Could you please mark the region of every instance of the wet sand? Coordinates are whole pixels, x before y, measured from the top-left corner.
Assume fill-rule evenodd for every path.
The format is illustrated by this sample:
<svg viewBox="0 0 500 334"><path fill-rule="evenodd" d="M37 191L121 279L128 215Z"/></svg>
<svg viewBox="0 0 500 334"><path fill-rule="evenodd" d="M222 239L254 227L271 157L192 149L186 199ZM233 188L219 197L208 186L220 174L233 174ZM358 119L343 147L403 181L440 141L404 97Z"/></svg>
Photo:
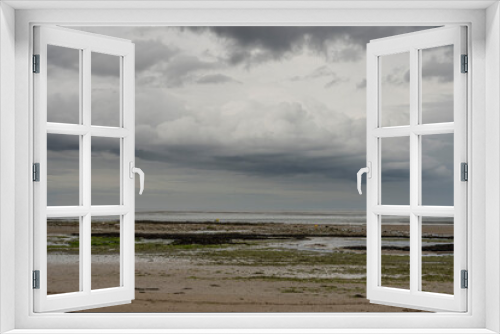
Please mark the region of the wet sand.
<svg viewBox="0 0 500 334"><path fill-rule="evenodd" d="M412 310L372 304L366 299L365 287L366 256L362 246L355 249L343 247L344 243L363 245L366 227L359 225L329 225L281 224L175 223L137 222L136 227L136 299L129 304L84 311L89 312L414 312ZM118 249L113 241L118 231L113 224L102 222L93 229L93 239L110 242L100 242L93 246L92 285L99 288L115 286L119 276ZM49 287L51 293L75 291L74 279L78 274L78 266L73 263L79 258L75 249L61 247L49 250L49 273L53 273ZM60 222L49 222L49 238L69 236L77 232L75 224ZM446 241L452 233L452 226L431 227L432 239ZM393 225L387 232L387 237L405 239L404 229ZM437 291L449 289L450 282L439 281L429 282ZM393 248L392 252L402 258L409 252ZM394 281L395 285L404 283L399 278ZM441 250L440 255L450 254ZM393 272L395 277L401 273Z"/></svg>

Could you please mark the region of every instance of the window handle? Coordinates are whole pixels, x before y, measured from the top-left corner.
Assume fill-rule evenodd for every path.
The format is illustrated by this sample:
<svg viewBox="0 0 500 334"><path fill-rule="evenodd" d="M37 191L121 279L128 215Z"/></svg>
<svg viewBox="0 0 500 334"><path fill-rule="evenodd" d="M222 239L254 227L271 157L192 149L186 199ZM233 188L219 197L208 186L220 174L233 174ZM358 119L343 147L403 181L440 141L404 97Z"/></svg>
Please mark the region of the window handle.
<svg viewBox="0 0 500 334"><path fill-rule="evenodd" d="M139 174L140 180L140 188L139 195L142 195L144 188L144 183L145 175L144 173L140 168L134 167L134 163L131 161L129 164L129 171L130 171L129 175L131 179L134 179L134 175L135 173Z"/></svg>
<svg viewBox="0 0 500 334"><path fill-rule="evenodd" d="M371 178L371 162L368 162L368 166L360 169L357 174L357 189L360 195L362 194L361 186L362 174L365 173L367 174L367 178Z"/></svg>

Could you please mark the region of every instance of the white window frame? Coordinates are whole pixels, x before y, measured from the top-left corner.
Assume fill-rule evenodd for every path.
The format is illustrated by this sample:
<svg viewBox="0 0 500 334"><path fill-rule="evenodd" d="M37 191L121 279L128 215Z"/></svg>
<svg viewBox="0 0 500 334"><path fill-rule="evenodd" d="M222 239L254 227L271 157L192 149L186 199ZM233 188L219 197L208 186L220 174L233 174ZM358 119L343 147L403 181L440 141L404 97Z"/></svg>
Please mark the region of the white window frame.
<svg viewBox="0 0 500 334"><path fill-rule="evenodd" d="M0 97L0 296L0 332L25 333L48 332L75 333L84 328L86 333L104 333L116 329L129 333L162 332L208 332L215 333L252 332L341 333L414 333L417 327L421 333L485 333L500 332L500 227L500 175L498 168L500 161L500 97L500 13L497 1L369 1L290 1L188 2L166 1L162 2L64 1L11 1L0 3ZM333 313L174 314L34 314L30 287L33 213L31 173L32 141L32 78L30 71L33 24L90 25L363 25L436 25L459 24L468 26L470 66L468 102L470 111L468 122L470 160L468 218L469 223L468 262L469 274L468 312L424 314L412 313ZM95 10L104 6L115 10Z"/></svg>
<svg viewBox="0 0 500 334"><path fill-rule="evenodd" d="M367 297L371 302L427 310L443 310L463 312L467 309L467 290L462 288L460 279L461 271L467 269L467 182L461 181L460 173L461 163L467 163L467 73L461 73L461 56L467 53L466 27L456 25L431 29L373 40L367 45L367 160L371 176L367 178ZM453 219L453 263L453 294L441 294L422 290L422 248L421 221L422 217L447 217ZM422 50L448 45L453 45L452 67L453 71L453 122L441 123L426 124L422 123ZM422 135L453 134L453 189L454 205L449 206L422 205ZM408 216L410 233L409 270L410 285L408 289L389 287L382 285L382 263L381 232L382 216ZM409 87L409 125L383 127L382 122L383 115L382 104L382 57L402 53L408 54L410 76ZM389 137L408 138L409 162L409 205L387 205L382 202L382 140Z"/></svg>
<svg viewBox="0 0 500 334"><path fill-rule="evenodd" d="M59 27L37 26L34 29L34 53L40 56L39 73L33 76L34 90L34 145L33 149L35 162L40 164L40 180L33 185L34 215L33 223L34 239L34 270L39 270L39 288L34 290L34 312L71 311L129 303L134 299L135 265L134 247L135 201L134 190L135 180L129 176L135 161L135 46L131 41ZM54 123L47 121L47 77L47 52L48 44L78 50L80 66L80 93L79 108L80 120L79 124ZM47 295L47 219L60 217L72 217L79 218L79 291ZM47 134L69 135L78 136L79 140L80 202L75 206L47 206ZM91 285L92 250L90 241L92 228L92 218L94 216L119 216L120 227L119 286L105 289L93 289ZM119 63L119 125L114 127L92 125L91 97L92 65L92 53L113 55ZM91 154L91 143L94 138L116 138L119 142L119 167L116 171L119 176L119 195L120 201L118 205L101 205L91 202L92 185Z"/></svg>

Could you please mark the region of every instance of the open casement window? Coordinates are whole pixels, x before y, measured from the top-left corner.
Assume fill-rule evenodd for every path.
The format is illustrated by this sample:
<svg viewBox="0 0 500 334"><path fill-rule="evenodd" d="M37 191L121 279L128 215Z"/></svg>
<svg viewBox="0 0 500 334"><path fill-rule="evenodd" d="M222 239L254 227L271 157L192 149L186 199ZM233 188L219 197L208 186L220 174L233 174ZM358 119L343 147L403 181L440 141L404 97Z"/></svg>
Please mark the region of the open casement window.
<svg viewBox="0 0 500 334"><path fill-rule="evenodd" d="M367 298L373 303L435 311L466 311L467 290L462 285L462 277L467 269L467 196L466 167L467 159L466 122L467 98L466 28L457 26L438 28L371 41L367 46L367 271ZM431 265L440 265L443 272L449 271L449 288L435 288L431 283L437 280L426 273ZM406 255L393 251L396 249L407 251ZM439 254L435 249L445 251Z"/></svg>
<svg viewBox="0 0 500 334"><path fill-rule="evenodd" d="M129 41L56 27L40 26L34 29L33 79L34 83L34 176L34 229L34 312L64 312L127 303L134 299L134 172L138 170L134 166L134 116L134 44ZM113 264L104 264L116 278L114 286L103 286L92 271L94 258L93 248L102 244L99 252L112 252L119 260ZM56 273L48 261L57 251L57 247L69 247L74 255L57 259L65 265ZM54 227L68 229L68 240L56 241L50 239L49 222L55 222ZM109 225L115 224L113 234L108 238L102 237L94 241L94 231L103 222ZM114 158L111 171L102 176L95 168L102 156ZM66 187L71 181L70 172L75 172L75 200L68 204L71 197ZM61 203L52 199L54 191L49 190L55 177L63 185L57 189ZM108 201L95 194L96 189L108 191L113 200ZM116 187L107 190L107 179L116 180ZM102 83L107 80L115 82L115 86L111 88ZM111 93L111 99L99 98L101 93ZM54 154L58 154L64 159L54 160ZM73 170L62 165L73 163ZM71 277L64 282L57 281L63 277Z"/></svg>

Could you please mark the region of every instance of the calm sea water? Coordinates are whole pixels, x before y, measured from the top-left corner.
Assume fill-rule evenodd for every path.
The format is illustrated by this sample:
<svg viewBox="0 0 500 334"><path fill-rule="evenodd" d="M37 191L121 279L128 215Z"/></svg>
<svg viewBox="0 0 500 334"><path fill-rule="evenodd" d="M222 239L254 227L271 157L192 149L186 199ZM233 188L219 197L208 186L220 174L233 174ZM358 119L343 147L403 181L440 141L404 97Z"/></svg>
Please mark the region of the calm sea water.
<svg viewBox="0 0 500 334"><path fill-rule="evenodd" d="M357 225L366 223L366 213L363 211L349 211L327 212L312 213L308 212L187 212L165 211L136 211L136 220L168 221L173 222L208 222L231 223L271 223L308 224L352 224Z"/></svg>
<svg viewBox="0 0 500 334"><path fill-rule="evenodd" d="M306 224L334 224L357 225L362 225L366 224L366 211L354 211L310 212L206 212L196 211L190 212L168 211L137 211L136 213L136 220L168 221L173 222L208 222L231 223L271 223ZM383 224L392 224L409 223L409 217L389 216L383 216ZM426 223L447 224L452 223L449 218L433 218L432 221L426 221Z"/></svg>

